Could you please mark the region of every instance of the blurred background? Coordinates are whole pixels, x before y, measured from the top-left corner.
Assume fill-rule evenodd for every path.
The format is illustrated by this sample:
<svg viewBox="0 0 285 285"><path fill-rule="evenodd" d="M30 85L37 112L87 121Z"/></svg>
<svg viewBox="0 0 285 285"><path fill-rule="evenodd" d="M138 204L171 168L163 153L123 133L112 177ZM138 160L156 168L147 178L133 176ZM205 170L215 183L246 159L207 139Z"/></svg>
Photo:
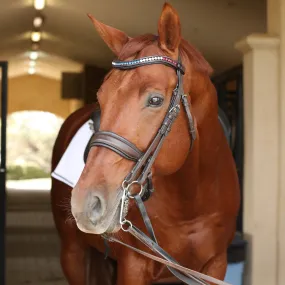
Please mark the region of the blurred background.
<svg viewBox="0 0 285 285"><path fill-rule="evenodd" d="M13 285L31 284L35 285L56 284L66 284L59 263L59 240L55 231L50 209L50 178L51 156L54 141L63 122L72 112L85 105L96 101L96 93L104 76L110 69L113 55L98 35L86 14L90 13L100 21L124 31L132 37L146 33L157 33L157 24L164 1L104 0L0 0L1 127L1 209L7 212L6 218L6 284ZM285 0L170 0L171 4L177 9L181 19L183 37L199 49L214 68L213 81L217 90L219 105L228 118L231 126L230 142L238 173L241 187L242 203L237 223L237 237L229 251L230 264L226 279L234 285L245 284L260 285L264 284L277 285L285 284L285 277L281 269L285 262L285 245L279 241L285 239L285 232L282 224L285 182L280 173L285 169L285 147L282 138L282 128L285 116L284 92L285 88L282 84L285 71L285 51L283 47L285 35ZM2 229L5 229L5 221L2 219ZM265 253L266 246L269 252Z"/></svg>

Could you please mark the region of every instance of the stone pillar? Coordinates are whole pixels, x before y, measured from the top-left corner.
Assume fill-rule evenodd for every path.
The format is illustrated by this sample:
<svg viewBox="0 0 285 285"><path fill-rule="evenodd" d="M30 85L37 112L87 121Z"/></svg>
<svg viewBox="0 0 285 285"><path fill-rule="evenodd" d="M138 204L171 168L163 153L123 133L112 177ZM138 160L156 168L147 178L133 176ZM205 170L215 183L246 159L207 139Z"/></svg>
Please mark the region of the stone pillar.
<svg viewBox="0 0 285 285"><path fill-rule="evenodd" d="M247 260L245 282L246 285L277 285L277 249L278 218L279 170L279 84L279 40L277 37L260 34L254 34L249 36L237 43L236 48L243 53L244 101L244 135L245 139L244 152L244 232L246 237L249 242L249 250L247 256Z"/></svg>
<svg viewBox="0 0 285 285"><path fill-rule="evenodd" d="M277 275L277 285L285 285L285 0L267 0L267 29L269 34L278 36L280 40L279 57L279 187L278 206L277 210L278 216L277 243L278 248L277 253L278 270Z"/></svg>

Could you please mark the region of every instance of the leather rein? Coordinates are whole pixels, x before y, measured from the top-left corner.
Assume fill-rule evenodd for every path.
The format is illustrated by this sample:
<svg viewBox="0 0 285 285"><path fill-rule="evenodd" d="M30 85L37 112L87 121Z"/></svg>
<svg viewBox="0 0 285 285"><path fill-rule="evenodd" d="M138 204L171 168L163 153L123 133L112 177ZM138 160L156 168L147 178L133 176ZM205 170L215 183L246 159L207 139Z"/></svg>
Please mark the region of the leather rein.
<svg viewBox="0 0 285 285"><path fill-rule="evenodd" d="M175 69L177 76L177 85L173 91L169 107L165 117L156 135L150 145L144 153L139 150L133 143L115 133L107 131L98 131L94 133L89 145L89 149L94 146L105 147L115 152L125 158L136 162L135 166L125 178L120 188L122 192L120 215L120 224L123 231L128 232L161 257L156 256L140 250L106 234L101 235L103 238L111 242L116 242L125 246L147 257L166 265L169 270L179 279L185 283L191 285L198 285L196 284L209 285L206 281L221 285L230 285L230 284L209 276L182 266L159 246L150 220L143 202L147 200L154 191L152 181L151 169L167 135L171 130L172 125L180 112L180 105L181 101L187 116L189 127L189 131L191 139L190 150L192 150L196 135L194 120L191 113L187 97L183 90L183 77L185 70L181 62L180 57L176 61L166 56L149 56L129 61L122 61L116 60L112 62L113 68L124 70L132 69L147 65L156 64L162 64ZM145 234L131 223L126 217L128 210L129 199L134 199L139 209L150 237ZM131 188L135 185L139 186L140 192L132 195Z"/></svg>

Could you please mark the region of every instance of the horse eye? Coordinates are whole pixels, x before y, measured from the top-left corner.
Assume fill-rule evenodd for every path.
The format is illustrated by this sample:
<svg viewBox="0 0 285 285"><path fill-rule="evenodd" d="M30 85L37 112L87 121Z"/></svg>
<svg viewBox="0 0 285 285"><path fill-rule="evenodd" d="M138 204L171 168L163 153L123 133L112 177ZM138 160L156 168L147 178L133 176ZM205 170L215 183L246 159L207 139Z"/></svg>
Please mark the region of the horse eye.
<svg viewBox="0 0 285 285"><path fill-rule="evenodd" d="M163 98L156 96L149 98L148 103L148 105L153 107L157 107L161 106L164 100L163 99Z"/></svg>

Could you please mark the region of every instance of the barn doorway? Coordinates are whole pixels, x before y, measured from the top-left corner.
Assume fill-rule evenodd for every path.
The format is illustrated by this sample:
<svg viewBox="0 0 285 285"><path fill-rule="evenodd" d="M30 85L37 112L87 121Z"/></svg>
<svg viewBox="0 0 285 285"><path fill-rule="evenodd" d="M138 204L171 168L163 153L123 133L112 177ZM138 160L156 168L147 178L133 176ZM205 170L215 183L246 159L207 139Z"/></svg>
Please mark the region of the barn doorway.
<svg viewBox="0 0 285 285"><path fill-rule="evenodd" d="M5 235L4 235L6 227L6 129L7 107L7 102L8 68L8 62L0 62L0 78L1 86L0 93L1 99L0 97L1 106L0 111L1 109L1 150L0 155L1 153L0 172L0 202L1 216L0 220L1 232L4 233L0 235L0 241L1 251L5 257ZM0 284L5 284L5 259L0 258Z"/></svg>
<svg viewBox="0 0 285 285"><path fill-rule="evenodd" d="M52 149L57 135L64 119L52 113L40 111L19 111L8 115L7 122L7 188L12 189L46 190L50 189L50 173Z"/></svg>
<svg viewBox="0 0 285 285"><path fill-rule="evenodd" d="M61 270L59 258L59 240L54 225L50 207L50 193L51 183L50 172L52 151L54 143L64 119L52 113L40 111L20 111L9 114L7 118L7 176L6 180L7 196L6 229L6 283L1 284L19 285L23 284L40 285L48 284L59 285L65 284Z"/></svg>

